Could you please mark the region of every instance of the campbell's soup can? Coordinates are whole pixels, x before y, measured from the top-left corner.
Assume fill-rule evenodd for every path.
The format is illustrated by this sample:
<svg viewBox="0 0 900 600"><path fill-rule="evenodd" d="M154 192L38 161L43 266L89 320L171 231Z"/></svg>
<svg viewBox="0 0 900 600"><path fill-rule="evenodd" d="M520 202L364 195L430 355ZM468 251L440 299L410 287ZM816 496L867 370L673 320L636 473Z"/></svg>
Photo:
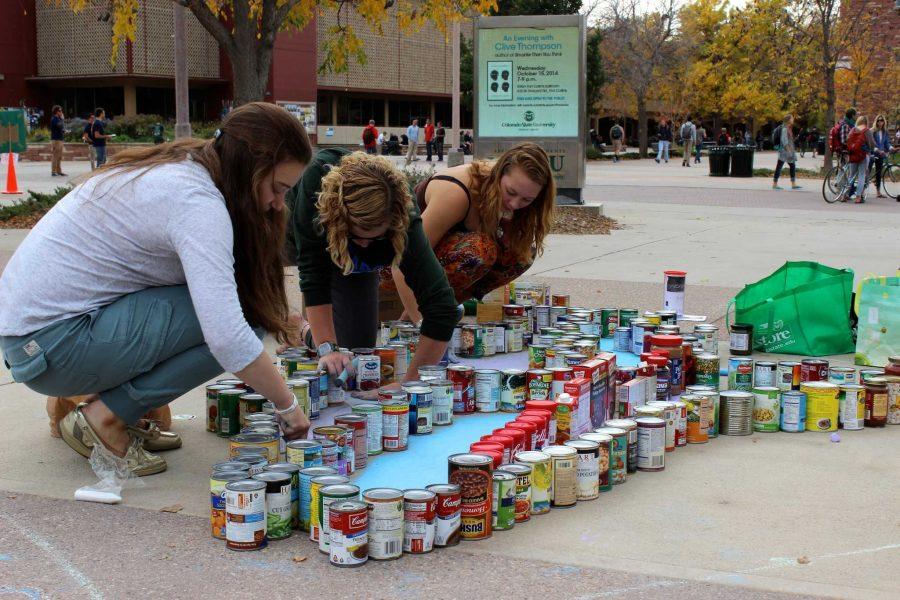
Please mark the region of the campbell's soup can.
<svg viewBox="0 0 900 600"><path fill-rule="evenodd" d="M412 554L423 554L433 551L436 533L436 521L437 497L434 492L423 489L412 489L404 491L404 536L403 551Z"/></svg>
<svg viewBox="0 0 900 600"><path fill-rule="evenodd" d="M460 486L461 516L461 538L467 540L484 539L492 535L492 525L493 459L488 455L463 453L451 455L448 459L448 482Z"/></svg>
<svg viewBox="0 0 900 600"><path fill-rule="evenodd" d="M438 547L456 546L460 540L461 514L461 493L459 485L449 484L436 484L425 487L429 491L434 492L436 496L436 531L434 545Z"/></svg>
<svg viewBox="0 0 900 600"><path fill-rule="evenodd" d="M368 536L369 550L368 554L370 558L377 560L391 560L399 558L403 553L404 531L404 494L402 490L391 488L374 488L366 490L363 494L363 501L368 505L368 517L369 531Z"/></svg>
<svg viewBox="0 0 900 600"><path fill-rule="evenodd" d="M469 414L474 413L476 409L474 383L475 385L475 371L471 366L463 365L454 365L447 368L448 377L453 386L453 410L454 414Z"/></svg>
<svg viewBox="0 0 900 600"><path fill-rule="evenodd" d="M829 367L829 361L821 359L803 359L801 362L801 370L800 377L801 383L805 383L817 381L828 381Z"/></svg>
<svg viewBox="0 0 900 600"><path fill-rule="evenodd" d="M354 500L333 502L329 507L330 549L329 557L332 565L343 567L354 567L363 565L367 561L369 553L368 532L368 509L365 503Z"/></svg>

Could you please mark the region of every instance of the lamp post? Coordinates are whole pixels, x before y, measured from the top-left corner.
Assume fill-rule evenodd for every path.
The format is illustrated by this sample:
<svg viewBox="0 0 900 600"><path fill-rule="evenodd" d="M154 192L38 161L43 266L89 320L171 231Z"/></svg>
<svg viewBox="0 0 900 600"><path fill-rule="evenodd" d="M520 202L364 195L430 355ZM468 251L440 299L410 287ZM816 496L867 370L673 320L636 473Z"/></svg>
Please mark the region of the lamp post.
<svg viewBox="0 0 900 600"><path fill-rule="evenodd" d="M189 90L185 35L185 24L184 5L180 2L174 2L173 6L174 16L174 43L176 118L175 133L175 139L190 138L192 134L189 116Z"/></svg>

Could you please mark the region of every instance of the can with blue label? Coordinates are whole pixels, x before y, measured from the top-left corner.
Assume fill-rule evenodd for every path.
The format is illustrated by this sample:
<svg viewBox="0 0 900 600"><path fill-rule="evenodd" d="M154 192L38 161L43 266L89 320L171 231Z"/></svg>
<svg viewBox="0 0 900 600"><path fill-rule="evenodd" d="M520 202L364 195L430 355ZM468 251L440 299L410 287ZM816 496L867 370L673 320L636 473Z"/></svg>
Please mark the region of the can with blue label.
<svg viewBox="0 0 900 600"><path fill-rule="evenodd" d="M781 413L780 418L780 430L787 432L803 432L806 428L807 396L804 392L792 390L781 391L780 402Z"/></svg>
<svg viewBox="0 0 900 600"><path fill-rule="evenodd" d="M406 389L409 400L409 435L424 435L433 433L433 391L430 387L424 386L417 386Z"/></svg>

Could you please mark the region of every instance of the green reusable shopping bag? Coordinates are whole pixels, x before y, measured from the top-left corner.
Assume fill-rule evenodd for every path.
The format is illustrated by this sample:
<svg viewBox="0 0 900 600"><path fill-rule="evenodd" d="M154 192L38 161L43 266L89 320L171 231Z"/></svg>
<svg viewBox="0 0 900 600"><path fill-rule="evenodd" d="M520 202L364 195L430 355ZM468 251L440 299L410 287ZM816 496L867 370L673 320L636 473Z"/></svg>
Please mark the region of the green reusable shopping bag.
<svg viewBox="0 0 900 600"><path fill-rule="evenodd" d="M850 322L853 276L851 269L837 269L813 262L789 262L767 277L748 285L729 302L726 320L729 330L732 322L753 324L753 348L764 352L816 356L849 353L855 351ZM735 309L734 321L729 320L732 303Z"/></svg>
<svg viewBox="0 0 900 600"><path fill-rule="evenodd" d="M887 364L889 356L900 355L900 277L870 277L863 279L858 288L856 309L858 315L857 338L855 361L856 365L867 365L883 367Z"/></svg>

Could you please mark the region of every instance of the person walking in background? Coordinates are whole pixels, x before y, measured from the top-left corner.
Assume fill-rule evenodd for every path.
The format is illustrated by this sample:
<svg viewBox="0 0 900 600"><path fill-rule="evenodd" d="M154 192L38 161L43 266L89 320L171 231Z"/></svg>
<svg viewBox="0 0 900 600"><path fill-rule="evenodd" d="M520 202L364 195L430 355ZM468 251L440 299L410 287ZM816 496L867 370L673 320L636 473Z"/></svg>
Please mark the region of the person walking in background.
<svg viewBox="0 0 900 600"><path fill-rule="evenodd" d="M432 161L433 143L435 133L435 129L430 118L427 117L424 129L424 134L427 154L426 161L430 162Z"/></svg>
<svg viewBox="0 0 900 600"><path fill-rule="evenodd" d="M377 149L376 153L380 155L385 153L385 143L388 139L383 131L379 133L379 134L376 140L376 147Z"/></svg>
<svg viewBox="0 0 900 600"><path fill-rule="evenodd" d="M691 115L688 115L685 122L681 125L680 133L684 146L682 165L685 167L690 167L693 147L697 140L697 130L691 119Z"/></svg>
<svg viewBox="0 0 900 600"><path fill-rule="evenodd" d="M792 127L793 123L793 118L790 113L784 117L782 124L776 130L774 137L778 142L776 148L778 151L778 160L774 174L773 189L779 190L784 189L777 185L784 163L789 165L791 184L791 189L801 189L796 183L796 161L797 159L794 138Z"/></svg>
<svg viewBox="0 0 900 600"><path fill-rule="evenodd" d="M95 118L92 112L88 117L82 132L82 141L88 145L89 160L92 171L96 168L96 152L93 144L92 129Z"/></svg>
<svg viewBox="0 0 900 600"><path fill-rule="evenodd" d="M874 150L872 163L875 173L875 185L878 199L886 196L881 192L882 181L882 171L884 164L885 157L889 155L893 150L890 140L890 134L886 127L885 117L882 115L877 115L875 121L874 129L872 133L874 145L873 150Z"/></svg>
<svg viewBox="0 0 900 600"><path fill-rule="evenodd" d="M744 139L744 144L748 146L752 146L753 144L753 138L749 128L745 130Z"/></svg>
<svg viewBox="0 0 900 600"><path fill-rule="evenodd" d="M105 134L104 126L105 110L102 108L97 108L94 113L95 117L91 130L91 136L96 157L96 168L102 167L106 163L107 153L107 139L113 136L109 134Z"/></svg>
<svg viewBox="0 0 900 600"><path fill-rule="evenodd" d="M438 121L433 142L437 156L437 161L442 163L443 157L444 147L446 132L444 127L441 121Z"/></svg>
<svg viewBox="0 0 900 600"><path fill-rule="evenodd" d="M720 132L717 138L717 146L725 146L730 145L731 140L727 132L727 127L722 127Z"/></svg>
<svg viewBox="0 0 900 600"><path fill-rule="evenodd" d="M418 119L413 119L410 126L407 129L406 137L407 137L408 148L406 158L406 165L409 165L413 161L418 161L417 154L417 147L419 135Z"/></svg>
<svg viewBox="0 0 900 600"><path fill-rule="evenodd" d="M368 124L364 129L362 133L362 139L366 154L377 154L377 148L379 136L379 133L375 125L375 120L370 120Z"/></svg>
<svg viewBox="0 0 900 600"><path fill-rule="evenodd" d="M625 136L624 128L617 122L614 123L610 130L610 138L612 142L614 154L614 163L619 162L619 156L623 148L623 143Z"/></svg>
<svg viewBox="0 0 900 600"><path fill-rule="evenodd" d="M761 130L760 129L757 133L756 138L756 150L758 151L762 151L763 147L763 143L764 137Z"/></svg>
<svg viewBox="0 0 900 600"><path fill-rule="evenodd" d="M50 125L51 141L51 176L66 176L61 169L65 130L65 123L62 109L58 104L52 107L52 116Z"/></svg>
<svg viewBox="0 0 900 600"><path fill-rule="evenodd" d="M701 124L697 129L697 133L695 153L695 158L694 160L695 164L700 164L701 160L702 144L707 138L707 133L701 122Z"/></svg>
<svg viewBox="0 0 900 600"><path fill-rule="evenodd" d="M658 129L658 153L655 160L657 164L663 159L667 164L669 161L669 150L673 137L671 125L666 119L661 119Z"/></svg>

